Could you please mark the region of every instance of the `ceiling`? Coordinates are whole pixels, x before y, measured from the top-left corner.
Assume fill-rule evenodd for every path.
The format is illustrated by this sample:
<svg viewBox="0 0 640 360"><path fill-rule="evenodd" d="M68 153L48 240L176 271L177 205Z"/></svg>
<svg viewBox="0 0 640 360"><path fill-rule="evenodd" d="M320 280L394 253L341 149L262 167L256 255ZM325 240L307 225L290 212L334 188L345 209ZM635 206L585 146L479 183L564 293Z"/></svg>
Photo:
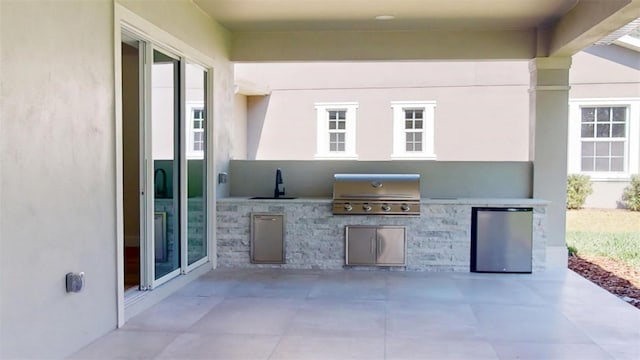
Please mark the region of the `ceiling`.
<svg viewBox="0 0 640 360"><path fill-rule="evenodd" d="M577 4L579 0L192 0L203 10L232 32L281 31L364 30L516 30L536 28L542 25L552 23L564 15ZM391 20L376 20L375 16L390 15L396 17Z"/></svg>
<svg viewBox="0 0 640 360"><path fill-rule="evenodd" d="M640 0L188 0L195 4L229 31L231 42L230 60L235 61L319 61L467 59L530 59L536 57L567 57L597 42L640 16ZM393 16L391 20L375 20L379 16Z"/></svg>

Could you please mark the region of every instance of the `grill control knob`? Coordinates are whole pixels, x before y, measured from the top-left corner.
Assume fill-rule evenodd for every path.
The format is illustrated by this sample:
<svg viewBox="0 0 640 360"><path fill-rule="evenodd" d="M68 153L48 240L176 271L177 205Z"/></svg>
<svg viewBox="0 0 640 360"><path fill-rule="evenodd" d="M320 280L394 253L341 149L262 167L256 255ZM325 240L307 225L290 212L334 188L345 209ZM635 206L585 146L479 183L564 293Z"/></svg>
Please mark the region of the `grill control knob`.
<svg viewBox="0 0 640 360"><path fill-rule="evenodd" d="M367 204L364 204L363 206L363 210L366 212L370 212L372 209L371 205Z"/></svg>
<svg viewBox="0 0 640 360"><path fill-rule="evenodd" d="M406 204L402 204L401 206L401 210L404 212L406 212L410 210L410 206L409 205L405 203Z"/></svg>
<svg viewBox="0 0 640 360"><path fill-rule="evenodd" d="M390 211L391 207L387 204L383 204L381 207L381 209L385 212L386 212Z"/></svg>
<svg viewBox="0 0 640 360"><path fill-rule="evenodd" d="M346 203L345 205L344 203L344 210L346 210L348 212L352 211L353 207L352 206L350 203Z"/></svg>

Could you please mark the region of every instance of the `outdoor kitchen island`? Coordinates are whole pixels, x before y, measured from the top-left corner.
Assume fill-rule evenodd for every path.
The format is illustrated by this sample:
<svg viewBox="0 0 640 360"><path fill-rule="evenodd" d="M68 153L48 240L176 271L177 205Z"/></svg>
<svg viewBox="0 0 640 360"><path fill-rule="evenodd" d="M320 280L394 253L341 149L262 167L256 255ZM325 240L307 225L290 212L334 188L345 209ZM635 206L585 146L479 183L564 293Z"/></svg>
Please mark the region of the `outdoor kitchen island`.
<svg viewBox="0 0 640 360"><path fill-rule="evenodd" d="M350 266L345 266L345 225L398 226L406 227L407 248L406 267L353 267L353 269L388 269L392 270L470 272L471 220L473 207L520 207L533 208L532 264L534 273L545 269L546 225L546 209L548 201L536 199L481 199L477 198L437 199L421 198L420 203L420 214L415 216L399 215L333 215L331 198L303 198L280 200L254 200L244 197L230 197L217 199L217 266L221 268L257 268L262 267L296 269L342 269ZM284 214L284 264L254 264L250 263L251 213L273 213Z"/></svg>

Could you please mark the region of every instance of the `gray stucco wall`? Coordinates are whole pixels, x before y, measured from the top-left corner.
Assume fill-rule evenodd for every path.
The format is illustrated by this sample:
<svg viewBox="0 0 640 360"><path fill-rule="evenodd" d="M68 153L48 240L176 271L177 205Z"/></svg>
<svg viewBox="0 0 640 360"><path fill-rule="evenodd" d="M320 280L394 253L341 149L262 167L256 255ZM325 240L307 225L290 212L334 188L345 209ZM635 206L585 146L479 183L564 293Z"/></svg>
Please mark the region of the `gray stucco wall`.
<svg viewBox="0 0 640 360"><path fill-rule="evenodd" d="M253 161L231 160L230 173L231 196L269 196L273 194L276 168L282 168L287 196L299 196L332 197L333 175L337 173L416 173L421 175L421 197L530 198L532 194L532 164L528 162L451 162L417 161L328 161L321 160L311 161L295 161L275 160Z"/></svg>

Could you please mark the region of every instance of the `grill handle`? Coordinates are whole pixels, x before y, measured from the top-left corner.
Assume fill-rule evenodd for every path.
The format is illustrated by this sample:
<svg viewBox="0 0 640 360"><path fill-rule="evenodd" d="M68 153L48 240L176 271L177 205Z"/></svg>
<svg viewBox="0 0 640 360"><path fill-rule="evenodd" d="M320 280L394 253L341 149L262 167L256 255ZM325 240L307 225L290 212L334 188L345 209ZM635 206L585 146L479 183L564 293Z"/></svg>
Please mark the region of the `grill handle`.
<svg viewBox="0 0 640 360"><path fill-rule="evenodd" d="M380 199L387 198L408 199L415 199L416 197L411 195L401 194L341 194L336 198L349 199Z"/></svg>

